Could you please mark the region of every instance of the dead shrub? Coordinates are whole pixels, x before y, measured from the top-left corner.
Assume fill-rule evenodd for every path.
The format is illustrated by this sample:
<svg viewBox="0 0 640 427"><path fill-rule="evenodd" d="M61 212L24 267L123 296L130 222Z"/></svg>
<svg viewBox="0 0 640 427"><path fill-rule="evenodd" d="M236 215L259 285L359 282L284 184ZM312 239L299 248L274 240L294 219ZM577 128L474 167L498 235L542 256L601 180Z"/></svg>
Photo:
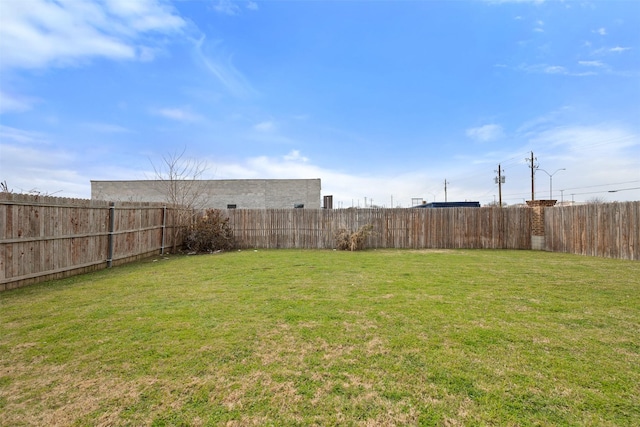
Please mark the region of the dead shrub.
<svg viewBox="0 0 640 427"><path fill-rule="evenodd" d="M209 253L217 251L232 250L235 246L235 241L232 230L229 224L229 218L223 216L221 211L214 209L207 209L203 215L196 218L188 229L185 241L185 247L190 251L198 253Z"/></svg>
<svg viewBox="0 0 640 427"><path fill-rule="evenodd" d="M362 226L356 231L352 232L344 228L338 230L335 235L336 245L336 249L354 251L365 249L366 238L373 233L373 224L367 224Z"/></svg>

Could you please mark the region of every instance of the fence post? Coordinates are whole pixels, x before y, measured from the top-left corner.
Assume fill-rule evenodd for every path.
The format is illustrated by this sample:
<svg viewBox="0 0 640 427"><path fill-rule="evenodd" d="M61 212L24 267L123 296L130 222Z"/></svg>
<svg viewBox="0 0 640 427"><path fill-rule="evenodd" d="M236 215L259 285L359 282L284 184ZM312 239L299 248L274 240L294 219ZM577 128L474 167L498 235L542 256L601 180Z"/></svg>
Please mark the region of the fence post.
<svg viewBox="0 0 640 427"><path fill-rule="evenodd" d="M161 246L161 255L164 255L165 243L165 238L166 222L166 218L167 208L165 204L163 207L163 218L162 227Z"/></svg>
<svg viewBox="0 0 640 427"><path fill-rule="evenodd" d="M107 268L111 268L113 261L114 240L115 216L115 202L110 202L109 207L109 222L108 245L108 251Z"/></svg>

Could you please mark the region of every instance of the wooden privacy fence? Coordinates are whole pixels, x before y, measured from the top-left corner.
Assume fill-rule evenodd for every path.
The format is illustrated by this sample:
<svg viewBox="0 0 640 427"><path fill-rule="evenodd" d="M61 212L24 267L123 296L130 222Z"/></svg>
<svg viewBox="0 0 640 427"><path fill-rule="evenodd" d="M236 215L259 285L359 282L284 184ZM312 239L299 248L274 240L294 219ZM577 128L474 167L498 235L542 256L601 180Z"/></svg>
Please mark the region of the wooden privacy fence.
<svg viewBox="0 0 640 427"><path fill-rule="evenodd" d="M0 291L51 279L65 277L120 264L161 252L164 248L173 246L174 228L177 209L167 208L157 203L113 203L98 201L35 196L22 194L0 193Z"/></svg>
<svg viewBox="0 0 640 427"><path fill-rule="evenodd" d="M500 249L531 249L530 225L531 219L531 208L468 208L414 209L356 209L334 210L280 209L260 210L225 210L224 214L229 217L230 224L240 248L310 248L327 249L335 247L335 233L342 228L353 231L366 224L373 224L373 234L367 239L367 248L477 248Z"/></svg>
<svg viewBox="0 0 640 427"><path fill-rule="evenodd" d="M0 291L116 265L160 253L166 248L181 245L182 233L178 233L182 209L155 203L120 203L0 193ZM312 210L306 209L224 210L240 248L290 248L329 249L335 247L335 234L341 228L354 231L367 224L373 225L373 234L368 237L366 244L371 248L531 249L533 208L518 208L374 209ZM618 203L544 208L545 250L624 259L640 260L640 202Z"/></svg>
<svg viewBox="0 0 640 427"><path fill-rule="evenodd" d="M564 207L546 208L545 213L545 249L554 252L565 252L585 255L632 260L640 260L640 202L626 202L622 203L592 204Z"/></svg>

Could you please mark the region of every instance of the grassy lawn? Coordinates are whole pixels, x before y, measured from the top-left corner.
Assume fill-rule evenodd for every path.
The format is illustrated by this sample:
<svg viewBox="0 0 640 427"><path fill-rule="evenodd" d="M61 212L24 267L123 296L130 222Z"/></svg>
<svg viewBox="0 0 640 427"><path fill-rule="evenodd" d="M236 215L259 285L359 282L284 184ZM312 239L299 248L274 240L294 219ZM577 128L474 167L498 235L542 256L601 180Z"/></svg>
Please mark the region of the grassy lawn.
<svg viewBox="0 0 640 427"><path fill-rule="evenodd" d="M384 250L356 252L278 250L248 251L206 256L174 257L138 263L91 274L0 293L0 426L41 425L419 425L578 425L611 426L640 425L640 263L636 262L527 251L428 251Z"/></svg>

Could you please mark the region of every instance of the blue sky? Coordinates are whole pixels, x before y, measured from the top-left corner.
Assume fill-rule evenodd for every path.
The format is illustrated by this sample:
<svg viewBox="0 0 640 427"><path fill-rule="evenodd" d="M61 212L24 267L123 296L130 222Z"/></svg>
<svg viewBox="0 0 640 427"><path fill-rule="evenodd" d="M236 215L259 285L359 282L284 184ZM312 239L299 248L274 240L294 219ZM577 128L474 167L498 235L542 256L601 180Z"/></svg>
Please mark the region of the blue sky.
<svg viewBox="0 0 640 427"><path fill-rule="evenodd" d="M444 201L446 180L448 200L478 200L484 204L497 200L496 172L499 163L504 171L503 201L513 205L531 199L530 169L525 159L533 151L540 169L536 173L536 198L549 198L551 173L553 198L582 202L597 198L610 201L640 200L640 1L430 1L359 1L101 0L0 0L0 179L15 191L33 191L65 197L90 198L90 180L154 179L153 165L161 165L163 156L186 150L185 157L207 163L204 179L321 178L323 195L334 195L334 207L365 206L410 206L413 198Z"/></svg>

